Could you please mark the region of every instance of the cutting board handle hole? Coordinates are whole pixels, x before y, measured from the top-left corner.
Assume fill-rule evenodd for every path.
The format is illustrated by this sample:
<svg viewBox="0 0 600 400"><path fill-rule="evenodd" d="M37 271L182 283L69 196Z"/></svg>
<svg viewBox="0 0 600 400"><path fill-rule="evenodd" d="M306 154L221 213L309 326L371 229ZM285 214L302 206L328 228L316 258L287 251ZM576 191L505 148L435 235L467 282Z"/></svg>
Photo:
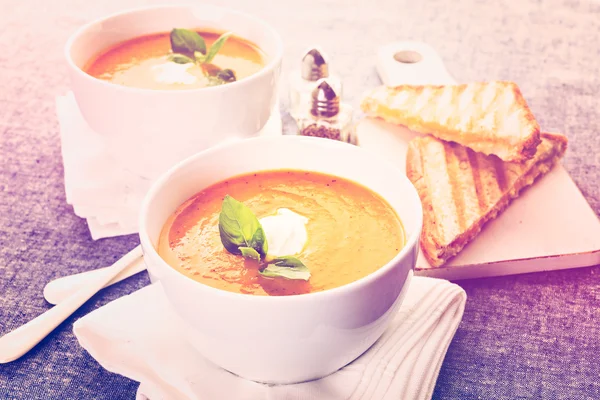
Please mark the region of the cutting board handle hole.
<svg viewBox="0 0 600 400"><path fill-rule="evenodd" d="M405 50L397 52L394 55L394 59L399 62L405 64L412 64L420 62L423 58L421 54L415 51L409 50Z"/></svg>

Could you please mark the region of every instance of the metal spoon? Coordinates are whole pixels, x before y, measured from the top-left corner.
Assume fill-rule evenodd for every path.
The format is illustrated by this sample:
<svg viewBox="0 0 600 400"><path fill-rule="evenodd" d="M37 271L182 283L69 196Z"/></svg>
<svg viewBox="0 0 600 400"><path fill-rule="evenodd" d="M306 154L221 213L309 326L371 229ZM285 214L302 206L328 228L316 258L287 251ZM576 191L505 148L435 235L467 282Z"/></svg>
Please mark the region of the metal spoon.
<svg viewBox="0 0 600 400"><path fill-rule="evenodd" d="M112 265L104 270L102 276L97 279L92 279L89 283L55 306L34 319L0 338L0 363L7 363L16 360L25 354L43 339L75 311L121 272L142 256L142 251L140 246L138 246Z"/></svg>

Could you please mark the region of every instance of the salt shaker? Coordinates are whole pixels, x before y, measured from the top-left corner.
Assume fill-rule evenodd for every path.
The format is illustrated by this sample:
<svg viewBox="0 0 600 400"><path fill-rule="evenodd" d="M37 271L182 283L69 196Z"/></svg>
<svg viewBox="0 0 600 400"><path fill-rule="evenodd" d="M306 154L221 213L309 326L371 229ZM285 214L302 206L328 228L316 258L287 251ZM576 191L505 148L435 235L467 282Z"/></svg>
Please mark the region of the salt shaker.
<svg viewBox="0 0 600 400"><path fill-rule="evenodd" d="M342 84L340 79L336 76L330 74L329 65L323 52L317 48L312 48L306 52L302 59L300 70L293 71L291 75L289 92L290 100L290 113L293 118L296 119L310 109L312 93L320 79L328 78L331 86L341 98L342 94Z"/></svg>
<svg viewBox="0 0 600 400"><path fill-rule="evenodd" d="M319 137L337 140L353 144L357 144L355 129L353 122L353 110L351 106L340 102L340 97L333 88L328 79L320 79L311 94L310 109L298 118L299 135Z"/></svg>

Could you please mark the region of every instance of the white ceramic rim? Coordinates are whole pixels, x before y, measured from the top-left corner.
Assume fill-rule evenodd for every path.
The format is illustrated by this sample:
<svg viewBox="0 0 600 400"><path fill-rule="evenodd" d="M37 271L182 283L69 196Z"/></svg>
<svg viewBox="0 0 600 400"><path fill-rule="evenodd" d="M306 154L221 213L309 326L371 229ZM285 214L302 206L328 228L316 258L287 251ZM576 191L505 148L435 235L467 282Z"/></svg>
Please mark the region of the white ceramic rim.
<svg viewBox="0 0 600 400"><path fill-rule="evenodd" d="M174 174L180 169L192 164L197 160L209 154L220 151L224 151L231 146L241 145L240 142L257 141L289 140L320 141L326 140L344 146L349 146L359 149L354 145L320 138L288 135L279 137L256 137L233 142L210 148L200 152L180 162L164 173L152 184L143 201L139 217L139 235L142 246L150 255L144 254L144 257L149 256L158 261L163 270L167 270L169 274L177 274L179 278L186 279L215 295L229 297L234 299L258 302L285 302L296 301L300 298L308 301L351 291L376 279L381 275L384 274L403 258L407 257L409 252L416 246L418 246L423 222L423 213L422 204L415 188L405 175L395 166L387 160L378 160L386 165L391 170L397 171L399 176L406 180L411 190L407 195L412 196L417 208L413 211L417 213L417 222L416 227L407 239L405 244L392 260L377 270L357 280L341 286L322 291L303 294L283 296L260 296L231 292L206 285L192 279L180 273L166 263L156 250L148 234L146 221L148 217L150 204L153 198L159 193ZM385 200L384 196L375 191L380 196ZM361 151L371 152L361 148Z"/></svg>
<svg viewBox="0 0 600 400"><path fill-rule="evenodd" d="M221 10L225 12L238 15L247 19L252 20L262 26L264 30L270 34L276 44L276 49L275 54L266 54L271 59L267 64L256 73L242 79L223 85L205 87L201 88L181 90L181 92L188 93L193 93L198 91L207 92L218 92L233 87L241 86L252 80L257 79L269 73L279 65L280 65L283 58L283 43L282 39L275 29L261 19L246 13L234 10L230 8L218 6L210 4L176 4L172 5L160 5L137 7L114 13L87 23L76 30L69 38L64 47L64 55L67 62L68 66L84 79L90 80L98 84L114 89L128 92L157 93L169 92L174 93L180 92L167 89L154 89L133 87L121 85L112 82L99 79L88 74L81 68L76 65L71 56L71 52L73 45L80 37L83 33L97 25L110 20L114 18L130 14L134 14L148 10L182 8L208 7ZM99 52L105 49L98 49Z"/></svg>

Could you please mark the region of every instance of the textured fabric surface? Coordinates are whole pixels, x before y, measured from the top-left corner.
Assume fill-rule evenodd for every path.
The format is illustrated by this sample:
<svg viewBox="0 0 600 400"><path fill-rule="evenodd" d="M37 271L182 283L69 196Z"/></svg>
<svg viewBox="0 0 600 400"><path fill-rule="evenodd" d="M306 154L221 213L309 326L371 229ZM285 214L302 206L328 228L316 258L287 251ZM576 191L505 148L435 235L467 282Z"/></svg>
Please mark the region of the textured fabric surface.
<svg viewBox="0 0 600 400"><path fill-rule="evenodd" d="M229 0L226 5L259 15L280 31L286 44L284 71L289 71L302 50L311 43L321 44L330 54L332 65L344 79L346 100L357 106L363 91L379 83L371 58L376 45L391 40L413 39L426 41L439 51L451 74L460 82L489 79L516 80L544 130L565 132L571 141L564 164L598 215L600 211L600 109L597 98L600 88L600 3L594 1L561 0L488 2L471 0L413 2L404 0L351 1L333 0L279 1L257 0ZM0 237L0 335L11 330L50 308L41 295L44 285L53 278L108 265L137 244L136 236L92 241L83 220L78 219L65 202L59 140L53 97L69 89L61 49L71 31L85 22L115 11L149 2L137 0L58 0L54 2L39 0L16 1L0 0ZM433 398L442 399L513 399L517 398L600 399L600 323L600 267L583 269L459 282L469 294L464 318L443 364ZM29 354L16 362L0 366L0 399L134 399L137 383L105 371L79 347L72 333L72 322L87 312L148 284L147 276L141 274L99 293ZM286 132L293 129L284 111Z"/></svg>

